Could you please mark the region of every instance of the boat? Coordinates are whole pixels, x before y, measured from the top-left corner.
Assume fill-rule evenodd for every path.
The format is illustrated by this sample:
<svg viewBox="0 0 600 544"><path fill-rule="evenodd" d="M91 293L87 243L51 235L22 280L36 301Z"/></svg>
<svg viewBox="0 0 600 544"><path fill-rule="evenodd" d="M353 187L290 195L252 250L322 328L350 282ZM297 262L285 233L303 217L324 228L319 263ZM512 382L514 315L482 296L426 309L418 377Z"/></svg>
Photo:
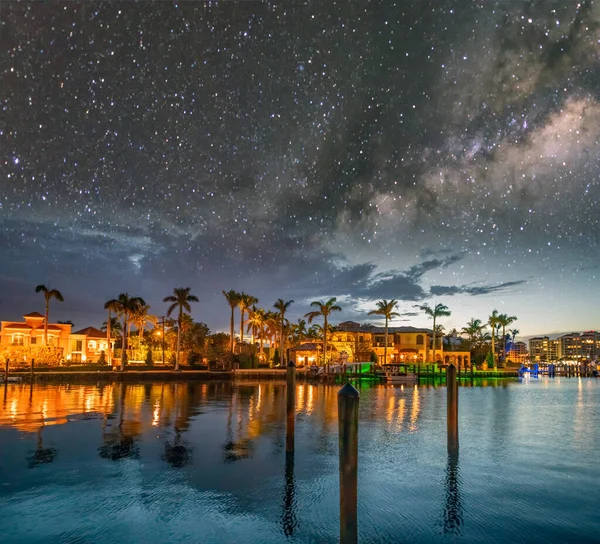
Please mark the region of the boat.
<svg viewBox="0 0 600 544"><path fill-rule="evenodd" d="M387 383L396 384L412 384L418 382L418 377L414 374L410 374L392 373L390 372L385 374L385 379Z"/></svg>
<svg viewBox="0 0 600 544"><path fill-rule="evenodd" d="M387 383L398 384L407 384L418 383L418 377L414 372L409 372L405 364L387 364L381 366L383 370L383 376L382 376Z"/></svg>
<svg viewBox="0 0 600 544"><path fill-rule="evenodd" d="M12 376L14 377L10 377L3 379L4 383L20 383L22 382L22 378L20 377L16 377Z"/></svg>

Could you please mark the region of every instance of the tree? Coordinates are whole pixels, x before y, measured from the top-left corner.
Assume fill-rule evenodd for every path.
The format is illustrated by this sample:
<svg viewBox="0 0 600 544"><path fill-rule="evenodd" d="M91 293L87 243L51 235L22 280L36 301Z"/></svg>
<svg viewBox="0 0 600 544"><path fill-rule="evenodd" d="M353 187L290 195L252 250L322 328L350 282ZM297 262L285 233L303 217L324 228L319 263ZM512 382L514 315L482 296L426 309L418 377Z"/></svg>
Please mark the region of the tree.
<svg viewBox="0 0 600 544"><path fill-rule="evenodd" d="M241 298L241 294L233 290L227 291L227 292L223 290L222 292L231 308L230 329L230 352L232 359L234 352L234 310L239 304Z"/></svg>
<svg viewBox="0 0 600 544"><path fill-rule="evenodd" d="M261 308L258 308L253 310L250 314L248 321L248 328L252 331L253 337L256 333L258 335L260 343L259 354L259 361L262 362L264 352L264 348L265 330L267 318L265 310Z"/></svg>
<svg viewBox="0 0 600 544"><path fill-rule="evenodd" d="M509 316L506 314L500 314L498 317L498 324L502 326L503 350L503 362L506 361L506 328L511 324L517 320L517 316Z"/></svg>
<svg viewBox="0 0 600 544"><path fill-rule="evenodd" d="M167 316L170 317L173 312L177 309L179 310L178 315L177 353L175 367L175 371L179 371L179 362L181 339L181 334L183 315L183 310L191 312L190 302L199 302L199 299L195 296L190 294L191 287L185 288L174 288L173 295L168 296L163 299L163 302L171 303L167 311Z"/></svg>
<svg viewBox="0 0 600 544"><path fill-rule="evenodd" d="M280 366L284 366L285 339L284 330L284 325L285 313L289 307L289 306L295 302L292 300L287 301L287 302L280 298L276 302L273 307L278 311L278 315L280 322L281 329L280 340Z"/></svg>
<svg viewBox="0 0 600 544"><path fill-rule="evenodd" d="M449 311L448 307L443 304L439 303L433 308L432 308L426 304L419 307L419 309L429 316L433 318L433 354L432 356L434 364L436 361L435 357L436 349L436 321L438 317L450 316L451 312Z"/></svg>
<svg viewBox="0 0 600 544"><path fill-rule="evenodd" d="M142 350L142 342L143 338L144 330L146 323L150 323L156 325L158 318L155 316L149 314L150 306L147 304L140 304L134 311L132 315L132 319L138 328L139 340L139 349Z"/></svg>
<svg viewBox="0 0 600 544"><path fill-rule="evenodd" d="M478 319L472 318L467 324L467 326L461 329L461 333L467 335L470 346L471 350L475 344L477 340L481 335L482 331L486 326Z"/></svg>
<svg viewBox="0 0 600 544"><path fill-rule="evenodd" d="M241 316L240 327L240 344L243 344L244 340L244 327L245 321L244 319L245 313L249 311L253 304L258 303L258 299L251 295L242 292L239 296L238 306L239 306Z"/></svg>
<svg viewBox="0 0 600 544"><path fill-rule="evenodd" d="M488 324L492 330L491 337L491 351L492 355L491 360L493 368L496 366L495 357L495 332L496 328L499 324L499 315L497 310L493 310L492 314L488 317Z"/></svg>
<svg viewBox="0 0 600 544"><path fill-rule="evenodd" d="M131 321L131 317L139 307L146 304L144 300L140 297L131 297L126 293L121 293L118 298L110 301L105 304L105 309L108 309L107 304L117 303L113 307L113 311L116 311L119 316L122 316L123 320L122 329L122 346L121 371L124 371L127 358L126 352L127 348L127 339L128 325Z"/></svg>
<svg viewBox="0 0 600 544"><path fill-rule="evenodd" d="M511 329L510 331L509 329L509 334L511 337L512 344L514 350L516 336L518 335L520 331L517 329Z"/></svg>
<svg viewBox="0 0 600 544"><path fill-rule="evenodd" d="M120 325L118 321L122 307L119 301L115 299L111 299L104 304L104 309L108 311L108 318L106 322L106 329L101 330L106 330L107 334L108 354L108 363L112 364L111 334L111 328L115 331L117 327L114 325L118 324L120 330ZM111 317L111 313L115 313L117 317Z"/></svg>
<svg viewBox="0 0 600 544"><path fill-rule="evenodd" d="M343 309L338 305L336 304L337 300L335 296L326 301L312 301L311 306L319 309L308 313L304 315L308 320L309 325L316 318L322 316L324 320L323 331L323 364L326 364L327 345L328 319L332 311L340 311Z"/></svg>
<svg viewBox="0 0 600 544"><path fill-rule="evenodd" d="M48 332L49 310L50 300L53 298L60 302L64 302L64 299L62 295L58 290L54 289L50 290L44 285L38 285L35 289L36 293L42 292L44 294L45 302L44 338L44 346L48 346Z"/></svg>
<svg viewBox="0 0 600 544"><path fill-rule="evenodd" d="M394 317L400 316L400 314L394 310L399 306L397 300L393 299L389 301L385 299L377 302L377 309L370 311L367 315L380 315L385 317L385 335L384 358L384 364L387 364L388 360L387 358L388 338L388 326L389 320L393 320Z"/></svg>

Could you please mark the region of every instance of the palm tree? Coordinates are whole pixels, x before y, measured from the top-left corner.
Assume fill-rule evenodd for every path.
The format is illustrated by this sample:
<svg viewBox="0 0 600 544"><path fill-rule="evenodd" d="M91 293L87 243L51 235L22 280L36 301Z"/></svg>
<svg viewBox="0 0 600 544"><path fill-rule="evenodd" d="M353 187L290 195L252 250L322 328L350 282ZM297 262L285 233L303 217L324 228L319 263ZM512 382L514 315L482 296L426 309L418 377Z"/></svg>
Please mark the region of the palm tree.
<svg viewBox="0 0 600 544"><path fill-rule="evenodd" d="M500 314L498 317L498 324L502 326L503 350L503 359L502 363L506 361L506 328L511 324L517 320L517 316L509 316L506 314Z"/></svg>
<svg viewBox="0 0 600 544"><path fill-rule="evenodd" d="M45 309L44 332L44 346L47 346L48 342L47 339L48 331L49 309L50 300L54 298L60 302L64 302L64 299L62 295L58 290L54 289L50 290L44 285L38 285L35 289L35 293L43 292L45 300Z"/></svg>
<svg viewBox="0 0 600 544"><path fill-rule="evenodd" d="M384 358L384 364L387 364L388 333L388 322L394 318L400 316L400 314L394 310L399 306L397 300L393 299L389 301L384 299L377 302L377 309L369 312L368 315L381 315L385 317L385 335Z"/></svg>
<svg viewBox="0 0 600 544"><path fill-rule="evenodd" d="M238 305L241 298L241 294L233 290L227 292L223 290L222 292L231 308L230 331L230 348L231 356L233 359L234 349L234 310Z"/></svg>
<svg viewBox="0 0 600 544"><path fill-rule="evenodd" d="M122 308L120 302L115 299L111 299L104 304L104 309L108 311L108 318L106 322L106 326L108 349L108 364L111 365L112 363L111 335L111 327L115 318L111 317L111 313L115 312L114 313L118 316L116 321L118 324L118 317L120 314Z"/></svg>
<svg viewBox="0 0 600 544"><path fill-rule="evenodd" d="M179 309L178 318L177 349L175 371L179 371L179 365L181 338L181 334L183 315L183 310L191 312L190 302L199 302L199 299L195 296L190 294L191 287L185 288L174 288L173 295L168 296L163 299L163 302L172 303L167 310L167 317L170 317L173 312L178 308Z"/></svg>
<svg viewBox="0 0 600 544"><path fill-rule="evenodd" d="M323 364L326 365L327 343L328 319L332 311L340 311L343 309L338 305L336 304L337 300L335 296L326 301L314 301L311 303L311 307L315 307L319 309L308 313L304 315L308 320L309 325L317 317L322 316L324 320L323 331L323 345L324 357Z"/></svg>
<svg viewBox="0 0 600 544"><path fill-rule="evenodd" d="M253 305L258 303L258 299L251 295L242 292L239 296L238 306L239 306L241 316L240 329L240 344L243 344L244 332L244 327L245 321L244 319L245 313L250 311L250 309Z"/></svg>
<svg viewBox="0 0 600 544"><path fill-rule="evenodd" d="M248 321L248 328L252 330L252 334L258 333L259 338L260 342L259 355L259 361L262 361L264 350L264 344L266 319L266 313L264 309L260 308L255 308L250 314Z"/></svg>
<svg viewBox="0 0 600 544"><path fill-rule="evenodd" d="M470 346L472 347L480 336L482 331L486 326L482 323L480 319L471 318L471 320L467 324L467 326L461 329L461 333L468 336Z"/></svg>
<svg viewBox="0 0 600 544"><path fill-rule="evenodd" d="M436 362L435 356L436 348L436 321L438 317L450 316L451 312L449 311L448 307L443 304L439 303L433 308L429 307L426 303L418 308L429 316L433 318L433 354L432 358L434 363Z"/></svg>
<svg viewBox="0 0 600 544"><path fill-rule="evenodd" d="M494 367L496 366L495 355L495 332L496 328L499 324L500 315L498 314L498 310L493 310L492 314L488 317L488 324L492 330L491 337L491 349L493 365Z"/></svg>
<svg viewBox="0 0 600 544"><path fill-rule="evenodd" d="M122 334L122 348L121 367L121 371L125 371L125 364L127 345L128 329L128 325L131 321L132 314L141 306L146 304L144 300L140 297L131 297L126 293L121 293L116 300L118 304L118 314L123 317Z"/></svg>
<svg viewBox="0 0 600 544"><path fill-rule="evenodd" d="M514 349L516 336L518 335L520 331L517 329L512 329L510 330L509 331L509 335L511 336L512 340L513 349Z"/></svg>
<svg viewBox="0 0 600 544"><path fill-rule="evenodd" d="M144 330L146 323L150 323L156 325L157 321L158 321L157 317L148 313L150 306L146 304L144 304L137 307L132 316L132 319L138 328L139 338L139 349L142 350L142 342L143 338Z"/></svg>
<svg viewBox="0 0 600 544"><path fill-rule="evenodd" d="M278 312L278 317L280 321L281 326L280 343L280 366L283 367L284 363L285 340L284 331L284 325L285 313L289 307L289 306L295 302L292 300L287 301L287 302L280 298L275 302L274 307Z"/></svg>

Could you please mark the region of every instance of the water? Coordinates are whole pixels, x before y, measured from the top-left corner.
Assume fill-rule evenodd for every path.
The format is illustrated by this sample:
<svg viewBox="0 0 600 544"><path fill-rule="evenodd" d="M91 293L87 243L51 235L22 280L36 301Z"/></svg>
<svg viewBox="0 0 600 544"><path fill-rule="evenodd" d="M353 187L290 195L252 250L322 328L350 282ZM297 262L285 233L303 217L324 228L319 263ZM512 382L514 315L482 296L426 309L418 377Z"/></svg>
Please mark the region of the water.
<svg viewBox="0 0 600 544"><path fill-rule="evenodd" d="M292 460L285 455L285 385L269 382L249 384L207 383L88 386L0 386L0 541L101 543L196 542L217 543L338 542L337 387L298 384L297 397L296 452ZM600 379L555 378L460 388L460 458L447 457L445 420L446 396L444 387L362 386L361 391L359 442L359 533L361 542L600 542Z"/></svg>

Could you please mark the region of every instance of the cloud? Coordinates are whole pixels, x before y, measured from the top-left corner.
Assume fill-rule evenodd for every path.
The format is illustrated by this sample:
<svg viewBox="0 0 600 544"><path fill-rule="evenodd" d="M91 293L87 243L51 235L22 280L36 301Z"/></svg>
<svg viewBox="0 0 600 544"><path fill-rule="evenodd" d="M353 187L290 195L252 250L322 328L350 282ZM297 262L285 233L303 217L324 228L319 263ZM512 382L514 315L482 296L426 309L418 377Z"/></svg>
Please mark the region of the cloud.
<svg viewBox="0 0 600 544"><path fill-rule="evenodd" d="M449 286L435 285L430 287L430 293L435 296L451 296L461 294L466 294L474 296L478 296L492 294L497 292L509 290L510 288L519 286L528 282L525 280L517 280L493 285L471 286L473 285L453 286Z"/></svg>

